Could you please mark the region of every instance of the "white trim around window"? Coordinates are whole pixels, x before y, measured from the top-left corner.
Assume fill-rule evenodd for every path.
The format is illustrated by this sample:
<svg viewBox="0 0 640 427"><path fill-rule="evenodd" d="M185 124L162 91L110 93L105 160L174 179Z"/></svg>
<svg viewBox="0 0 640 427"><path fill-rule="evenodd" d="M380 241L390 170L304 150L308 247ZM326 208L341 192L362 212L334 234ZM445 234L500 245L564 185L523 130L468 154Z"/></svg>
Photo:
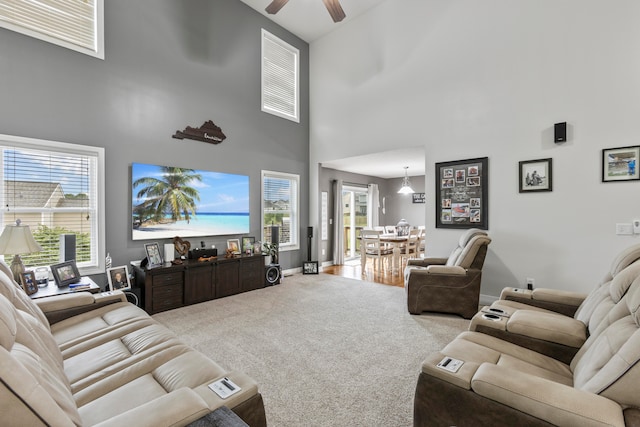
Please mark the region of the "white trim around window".
<svg viewBox="0 0 640 427"><path fill-rule="evenodd" d="M0 188L0 201L3 207L0 211L0 225L11 223L20 218L22 223L31 227L34 234L39 227L47 230L43 241L39 242L43 248L43 252L33 254L32 264L26 267L47 266L58 262L59 240L51 235L73 233L81 238L76 243L77 266L82 275L104 273L105 266L105 148L5 135L0 135L0 174L2 181Z"/></svg>
<svg viewBox="0 0 640 427"><path fill-rule="evenodd" d="M262 208L261 222L262 242L270 240L270 231L266 229L273 225L280 225L279 251L296 250L300 249L300 237L299 228L300 220L299 197L299 175L287 173L262 170L261 184Z"/></svg>
<svg viewBox="0 0 640 427"><path fill-rule="evenodd" d="M299 85L299 50L262 28L261 37L261 107L262 111L299 123L300 119L299 112L299 100L300 96Z"/></svg>
<svg viewBox="0 0 640 427"><path fill-rule="evenodd" d="M104 60L104 0L49 0L45 1L25 0L0 0L0 27L98 58Z"/></svg>

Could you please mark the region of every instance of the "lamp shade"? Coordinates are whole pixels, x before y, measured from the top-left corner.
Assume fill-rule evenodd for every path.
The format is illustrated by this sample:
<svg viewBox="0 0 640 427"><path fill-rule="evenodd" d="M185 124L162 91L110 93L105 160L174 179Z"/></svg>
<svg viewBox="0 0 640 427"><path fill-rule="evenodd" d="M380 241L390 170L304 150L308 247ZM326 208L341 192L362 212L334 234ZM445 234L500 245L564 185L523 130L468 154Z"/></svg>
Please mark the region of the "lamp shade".
<svg viewBox="0 0 640 427"><path fill-rule="evenodd" d="M29 226L25 225L20 225L18 221L16 225L6 225L0 237L0 254L20 254L37 252L42 251L42 247L36 242L30 230Z"/></svg>

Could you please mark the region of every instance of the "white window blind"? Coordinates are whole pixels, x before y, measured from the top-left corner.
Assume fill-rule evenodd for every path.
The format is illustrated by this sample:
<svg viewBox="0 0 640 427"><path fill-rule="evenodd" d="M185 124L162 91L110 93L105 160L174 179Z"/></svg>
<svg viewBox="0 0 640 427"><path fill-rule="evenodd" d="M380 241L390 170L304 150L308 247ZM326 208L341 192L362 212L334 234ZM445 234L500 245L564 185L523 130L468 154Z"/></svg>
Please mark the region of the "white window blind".
<svg viewBox="0 0 640 427"><path fill-rule="evenodd" d="M29 140L29 144L12 144L11 138L1 137L0 150L3 183L2 188L2 225L13 224L19 218L24 226L28 224L34 237L43 249L40 253L20 254L27 268L52 265L62 261L60 253L60 234L75 234L76 248L75 260L82 273L87 274L91 271L103 271L102 239L104 227L102 179L103 149L66 144L49 142L40 144L35 140ZM71 146L73 150L63 149Z"/></svg>
<svg viewBox="0 0 640 427"><path fill-rule="evenodd" d="M293 249L299 249L299 235L298 231L299 217L299 176L297 175L267 171L262 171L262 188L263 202L262 206L263 214L262 218L263 234L263 241L271 241L271 226L276 225L280 226L280 231L279 242L280 250Z"/></svg>
<svg viewBox="0 0 640 427"><path fill-rule="evenodd" d="M103 37L103 0L0 0L0 26L27 35L100 58L104 60Z"/></svg>
<svg viewBox="0 0 640 427"><path fill-rule="evenodd" d="M267 112L299 123L299 50L263 29L262 34L262 111Z"/></svg>

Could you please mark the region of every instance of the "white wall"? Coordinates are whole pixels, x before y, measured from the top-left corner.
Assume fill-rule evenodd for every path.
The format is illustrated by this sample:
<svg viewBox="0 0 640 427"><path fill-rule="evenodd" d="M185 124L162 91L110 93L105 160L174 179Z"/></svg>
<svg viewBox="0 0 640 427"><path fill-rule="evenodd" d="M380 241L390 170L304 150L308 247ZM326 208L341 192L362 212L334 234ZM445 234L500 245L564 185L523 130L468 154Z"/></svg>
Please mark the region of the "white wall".
<svg viewBox="0 0 640 427"><path fill-rule="evenodd" d="M497 295L504 285L523 284L526 276L536 278L536 286L589 292L604 274L615 254L629 245L640 242L640 236L615 236L615 223L640 218L640 182L601 183L601 149L640 144L640 3L636 0L481 0L390 0L310 45L311 131L311 224L317 223L317 162L420 144L425 144L427 193L426 218L428 255L447 255L460 231L435 228L433 198L435 162L489 156L489 232L493 239L485 266L482 294ZM518 194L518 161L553 157L553 192ZM560 145L553 144L553 123L569 122L569 141Z"/></svg>

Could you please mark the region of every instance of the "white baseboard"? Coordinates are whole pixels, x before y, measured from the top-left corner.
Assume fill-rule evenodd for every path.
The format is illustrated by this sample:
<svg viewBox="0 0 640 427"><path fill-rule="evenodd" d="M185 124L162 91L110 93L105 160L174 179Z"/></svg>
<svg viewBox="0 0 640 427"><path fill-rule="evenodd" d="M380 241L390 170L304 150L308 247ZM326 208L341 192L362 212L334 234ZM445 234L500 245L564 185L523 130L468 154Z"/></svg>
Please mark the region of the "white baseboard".
<svg viewBox="0 0 640 427"><path fill-rule="evenodd" d="M495 296L483 294L480 294L480 297L479 302L480 300L480 305L490 305L494 302L498 300L499 298Z"/></svg>

